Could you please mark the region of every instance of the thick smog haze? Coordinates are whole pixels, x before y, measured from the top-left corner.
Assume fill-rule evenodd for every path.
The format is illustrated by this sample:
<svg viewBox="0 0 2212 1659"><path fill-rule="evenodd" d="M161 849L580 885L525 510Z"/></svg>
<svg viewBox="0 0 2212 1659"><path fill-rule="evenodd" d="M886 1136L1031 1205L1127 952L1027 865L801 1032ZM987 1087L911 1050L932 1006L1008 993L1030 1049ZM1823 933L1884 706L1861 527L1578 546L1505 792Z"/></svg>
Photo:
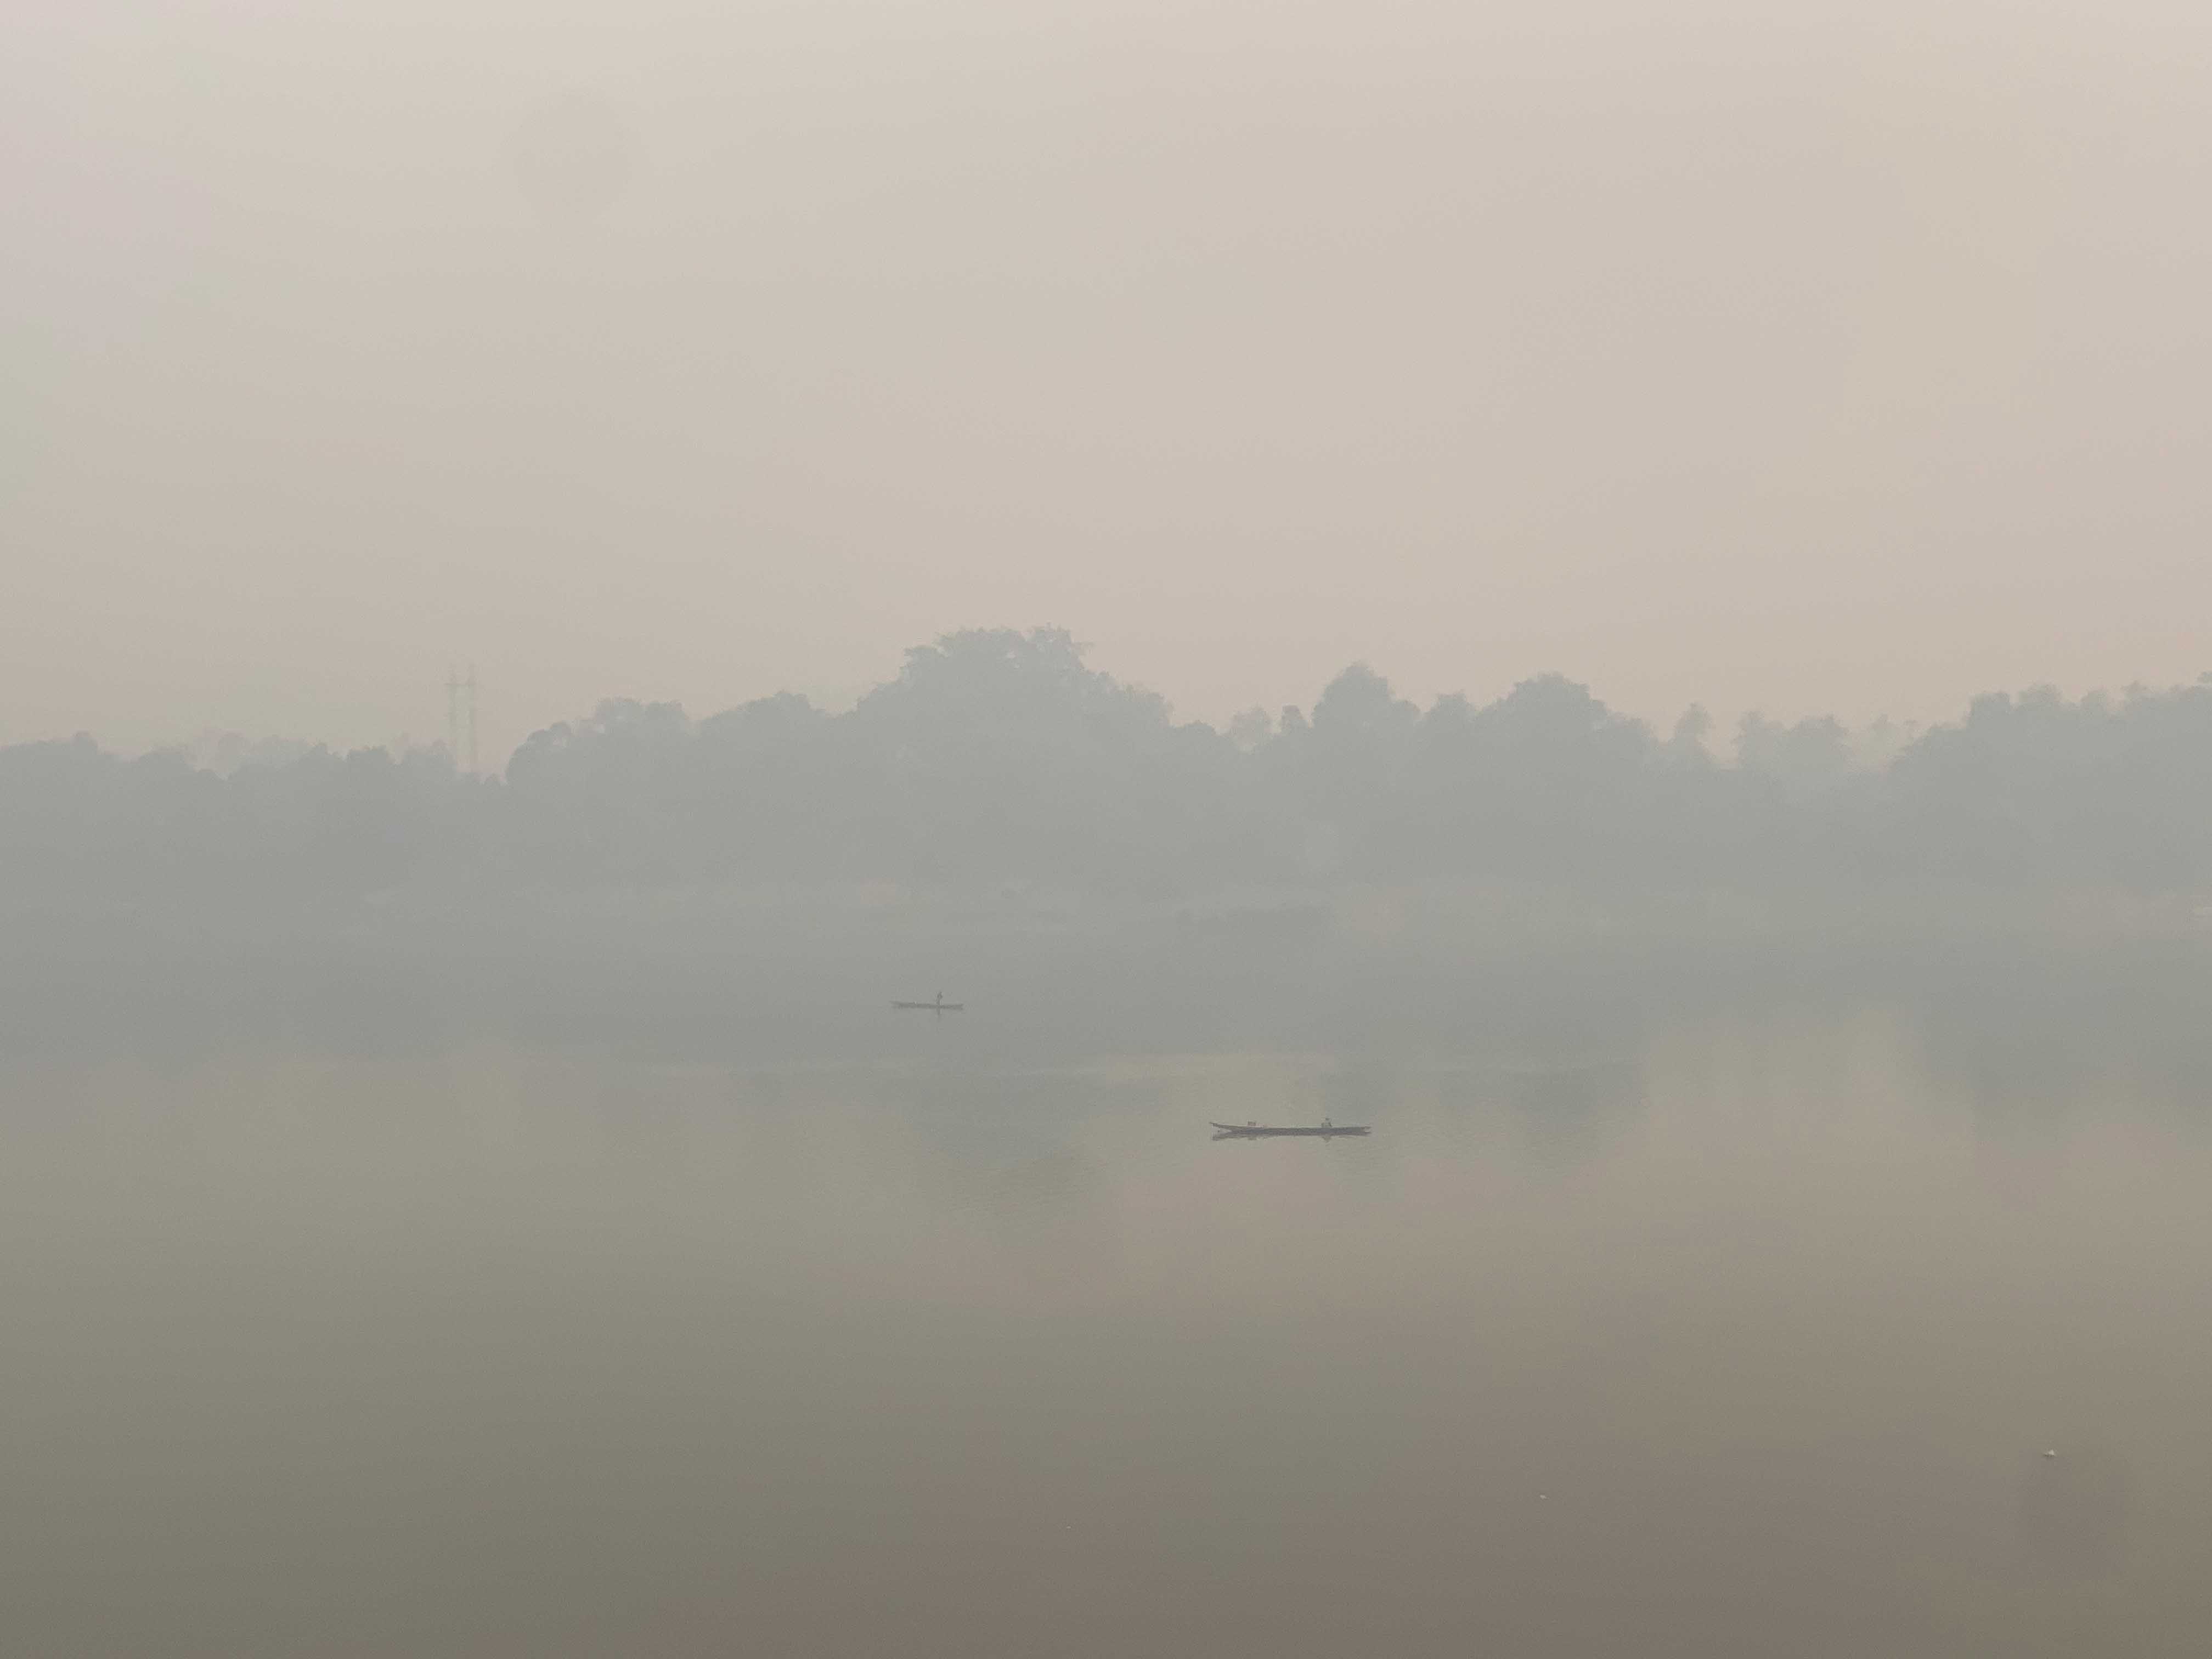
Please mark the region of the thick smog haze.
<svg viewBox="0 0 2212 1659"><path fill-rule="evenodd" d="M611 695L675 700L703 713L789 687L835 706L892 676L909 644L975 623L1066 626L1103 668L1206 720L1310 698L1349 660L1370 659L1418 701L1562 670L1662 728L1683 708L1944 720L1988 688L2187 683L2204 668L2212 223L2204 217L2212 28L2193 6L1727 4L1009 5L145 4L35 0L10 29L0 166L18 230L0 276L9 337L0 741L91 732L127 749L225 727L357 744L439 735L448 665L480 665L488 757Z"/></svg>
<svg viewBox="0 0 2212 1659"><path fill-rule="evenodd" d="M18 0L0 57L0 1645L8 1659L2076 1659L2198 1656L2212 1623L2212 17L2201 1L1465 0Z"/></svg>

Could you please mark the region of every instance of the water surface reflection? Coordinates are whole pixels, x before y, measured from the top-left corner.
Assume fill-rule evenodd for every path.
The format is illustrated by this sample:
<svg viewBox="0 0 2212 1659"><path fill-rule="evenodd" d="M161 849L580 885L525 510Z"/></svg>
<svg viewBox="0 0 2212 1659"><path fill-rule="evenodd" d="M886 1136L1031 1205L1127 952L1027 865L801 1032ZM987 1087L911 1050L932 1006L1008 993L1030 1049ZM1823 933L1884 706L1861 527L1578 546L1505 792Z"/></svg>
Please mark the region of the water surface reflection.
<svg viewBox="0 0 2212 1659"><path fill-rule="evenodd" d="M1322 1053L992 1060L988 1037L849 1065L763 1066L500 1046L343 1057L240 1049L189 1060L23 1064L5 1073L0 1134L0 1308L11 1334L1 1511L11 1650L36 1654L1135 1654L1909 1655L2187 1652L2212 1624L2212 1430L2203 1419L2212 1255L2202 1026L2023 1035L2023 1053L2075 1060L2008 1071L2011 1033L1926 1003L1756 1008L1486 1031L1467 1042L1365 1041ZM1210 1121L1320 1120L1371 1124L1368 1139L1214 1144Z"/></svg>

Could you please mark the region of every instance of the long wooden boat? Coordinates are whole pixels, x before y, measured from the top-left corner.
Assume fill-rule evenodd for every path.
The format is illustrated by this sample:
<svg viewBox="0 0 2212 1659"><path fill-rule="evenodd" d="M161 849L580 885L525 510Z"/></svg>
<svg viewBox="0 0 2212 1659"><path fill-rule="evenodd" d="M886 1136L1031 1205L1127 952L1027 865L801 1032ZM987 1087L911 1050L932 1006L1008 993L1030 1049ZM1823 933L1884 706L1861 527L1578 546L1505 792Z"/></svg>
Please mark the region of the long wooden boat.
<svg viewBox="0 0 2212 1659"><path fill-rule="evenodd" d="M1328 1137L1350 1135L1363 1136L1370 1133L1367 1126L1337 1126L1325 1120L1321 1126L1265 1126L1252 1122L1238 1125L1213 1122L1211 1126L1224 1136L1251 1138L1282 1136Z"/></svg>

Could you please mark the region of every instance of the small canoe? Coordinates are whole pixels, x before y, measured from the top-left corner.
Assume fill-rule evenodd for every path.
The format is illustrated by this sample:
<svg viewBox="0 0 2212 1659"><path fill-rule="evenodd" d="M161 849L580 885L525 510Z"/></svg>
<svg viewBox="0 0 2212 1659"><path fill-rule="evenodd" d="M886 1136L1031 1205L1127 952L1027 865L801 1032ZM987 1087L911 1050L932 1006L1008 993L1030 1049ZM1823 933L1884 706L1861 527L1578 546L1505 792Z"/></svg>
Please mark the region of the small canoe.
<svg viewBox="0 0 2212 1659"><path fill-rule="evenodd" d="M1280 1136L1328 1137L1351 1135L1363 1136L1370 1133L1367 1126L1337 1126L1326 1122L1321 1126L1280 1127L1259 1125L1255 1123L1236 1125L1214 1122L1212 1127L1224 1135L1251 1138Z"/></svg>

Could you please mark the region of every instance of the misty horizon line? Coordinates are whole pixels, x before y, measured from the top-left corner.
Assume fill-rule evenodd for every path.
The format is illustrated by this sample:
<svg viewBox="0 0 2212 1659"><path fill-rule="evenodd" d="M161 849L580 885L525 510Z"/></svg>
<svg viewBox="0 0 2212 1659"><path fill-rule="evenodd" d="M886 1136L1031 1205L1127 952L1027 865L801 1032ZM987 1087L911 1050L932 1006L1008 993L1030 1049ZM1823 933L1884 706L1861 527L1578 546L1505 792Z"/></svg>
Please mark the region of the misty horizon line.
<svg viewBox="0 0 2212 1659"><path fill-rule="evenodd" d="M944 888L1017 881L1127 897L1360 882L1528 882L1575 890L1873 890L1936 879L2194 893L2212 887L2212 682L2067 700L2053 688L1978 697L1955 725L1848 728L1833 717L1741 720L1729 758L1716 756L1712 720L1694 704L1662 734L1560 675L1533 678L1486 704L1446 694L1419 708L1364 664L1338 673L1310 708L1251 708L1222 726L1175 720L1164 698L1092 668L1065 629L960 631L908 651L900 672L837 714L787 692L695 720L678 705L617 699L533 732L492 775L464 771L448 750L241 750L226 771L171 751L126 761L83 738L0 749L0 883L22 895L264 888L365 894L419 881L629 887L887 882Z"/></svg>
<svg viewBox="0 0 2212 1659"><path fill-rule="evenodd" d="M319 752L337 757L381 752L397 759L416 755L447 758L460 773L500 780L532 739L622 708L672 710L696 723L771 703L796 702L831 719L848 716L898 678L896 674L859 691L837 693L781 689L696 715L678 699L614 695L596 700L590 711L539 725L489 765L464 765L472 738L468 732L417 739L407 731L387 741L344 744L302 733L209 726L186 738L112 748L91 727L0 744L0 752L57 744L90 744L122 759L181 758L195 767L224 775L241 765L284 763ZM1738 716L1724 750L1709 741L1716 728L1703 698L1688 704L1673 725L1678 736L1690 725L1701 728L1706 750L1718 764L1744 766L1747 752L1776 732L1830 728L1869 749L1861 763L1877 764L1925 733L1956 728L1991 700L2094 708L2212 685L2212 668L2185 682L2092 687L2070 698L2052 679L1975 693L1954 715L1930 720L1881 714L1856 724L1830 714L1806 714L1793 720L1775 720L1757 706ZM1372 675L1387 688L1389 676L1377 674L1370 655L1347 663L1308 702L1252 706L1227 719L1172 719L1177 705L1146 684L1094 670L1121 690L1157 701L1173 725L1232 737L1256 717L1274 722L1287 714L1304 714L1347 675ZM1595 694L1591 681L1555 668L1524 676L1492 701L1499 703L1530 686L1548 683L1571 685L1615 717L1656 735L1660 728L1651 719L1617 710ZM1051 638L1065 641L1079 655L1091 649L1066 629L1041 625L1031 629L971 628L942 633L928 644L908 647L906 659L963 639L1003 637ZM1420 712L1453 704L1478 708L1462 690L1438 692ZM473 662L463 684L473 696L479 679Z"/></svg>

